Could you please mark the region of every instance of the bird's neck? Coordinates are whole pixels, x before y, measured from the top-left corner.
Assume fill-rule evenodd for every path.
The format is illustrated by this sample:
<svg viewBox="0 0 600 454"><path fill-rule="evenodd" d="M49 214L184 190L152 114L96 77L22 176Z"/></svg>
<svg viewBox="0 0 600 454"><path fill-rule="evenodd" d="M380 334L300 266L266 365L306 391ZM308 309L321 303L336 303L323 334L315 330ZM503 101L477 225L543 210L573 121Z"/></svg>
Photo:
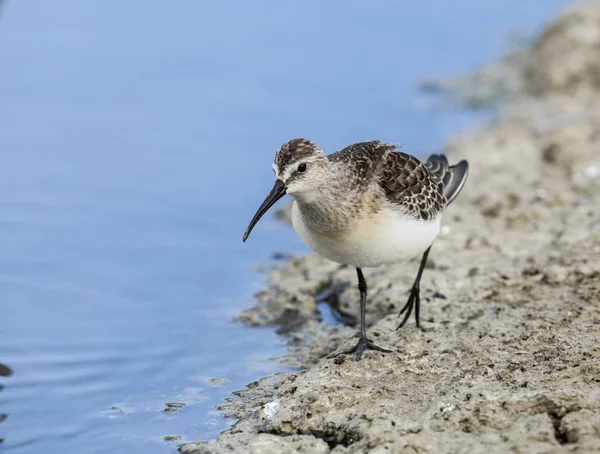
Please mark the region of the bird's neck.
<svg viewBox="0 0 600 454"><path fill-rule="evenodd" d="M297 204L299 212L305 225L311 229L324 234L331 233L340 233L347 229L358 214L360 210L360 206L356 202L361 200L352 191L344 190L336 185L331 185L306 193L293 195Z"/></svg>

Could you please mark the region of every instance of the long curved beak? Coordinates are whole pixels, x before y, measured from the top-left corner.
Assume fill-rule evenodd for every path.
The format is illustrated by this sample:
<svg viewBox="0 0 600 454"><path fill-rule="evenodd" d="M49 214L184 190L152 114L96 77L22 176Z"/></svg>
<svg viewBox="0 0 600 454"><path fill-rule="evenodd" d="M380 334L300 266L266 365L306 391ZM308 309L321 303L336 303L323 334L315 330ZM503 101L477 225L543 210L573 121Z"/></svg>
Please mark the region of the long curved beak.
<svg viewBox="0 0 600 454"><path fill-rule="evenodd" d="M277 179L271 191L264 201L258 209L256 213L250 222L243 236L243 242L245 242L250 234L252 230L261 218L269 209L273 205L281 198L286 194L286 189L285 185L282 180Z"/></svg>

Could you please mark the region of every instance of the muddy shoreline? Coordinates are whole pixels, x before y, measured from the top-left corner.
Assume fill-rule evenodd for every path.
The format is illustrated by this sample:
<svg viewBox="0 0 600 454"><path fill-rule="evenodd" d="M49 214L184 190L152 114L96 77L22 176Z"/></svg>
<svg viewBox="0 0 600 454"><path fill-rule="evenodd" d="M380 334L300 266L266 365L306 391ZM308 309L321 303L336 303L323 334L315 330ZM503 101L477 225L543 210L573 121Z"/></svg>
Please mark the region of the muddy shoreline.
<svg viewBox="0 0 600 454"><path fill-rule="evenodd" d="M600 1L577 6L550 23L520 60L518 71L509 72L514 89L495 122L452 139L443 150L452 160L469 159L472 172L463 192L446 212L442 234L434 244L422 283L422 331L416 328L413 319L400 332L395 329L418 263L364 270L370 286L367 320L370 337L396 350L388 355L368 350L359 364L348 356L327 360L326 355L351 342L355 327L322 323L315 296L319 295L351 318L359 315L355 271L313 255L292 258L270 273L267 287L257 295L257 305L238 316L239 321L256 326L274 325L290 338L291 352L287 362L304 368L303 372L281 374L257 381L221 407L225 414L241 419L215 441L191 443L179 446L184 453L363 453L413 453L600 452Z"/></svg>

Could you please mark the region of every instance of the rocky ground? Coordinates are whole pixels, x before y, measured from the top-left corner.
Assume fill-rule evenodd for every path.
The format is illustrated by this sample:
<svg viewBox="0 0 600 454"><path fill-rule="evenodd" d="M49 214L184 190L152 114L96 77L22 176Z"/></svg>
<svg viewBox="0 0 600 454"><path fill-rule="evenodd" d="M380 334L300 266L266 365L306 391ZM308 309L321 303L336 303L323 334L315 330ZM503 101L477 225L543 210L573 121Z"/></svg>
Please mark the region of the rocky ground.
<svg viewBox="0 0 600 454"><path fill-rule="evenodd" d="M322 323L317 301L325 301L355 322L359 305L354 269L337 265L315 255L293 258L270 274L268 287L257 296L257 306L240 315L241 321L253 325L275 325L289 337L294 350L288 361L304 367L303 372L281 374L253 383L222 408L240 421L216 441L192 443L180 446L183 453L508 453L600 452L600 2L578 5L551 24L533 44L519 70L518 89L495 123L451 140L444 151L452 161L467 158L472 170L465 189L447 212L442 233L434 245L423 280L422 331L416 328L413 320L397 332L398 310L404 305L418 262L366 271L370 288L367 320L371 337L395 350L391 355L368 350L359 364L350 356L327 360L326 355L351 342L355 327Z"/></svg>

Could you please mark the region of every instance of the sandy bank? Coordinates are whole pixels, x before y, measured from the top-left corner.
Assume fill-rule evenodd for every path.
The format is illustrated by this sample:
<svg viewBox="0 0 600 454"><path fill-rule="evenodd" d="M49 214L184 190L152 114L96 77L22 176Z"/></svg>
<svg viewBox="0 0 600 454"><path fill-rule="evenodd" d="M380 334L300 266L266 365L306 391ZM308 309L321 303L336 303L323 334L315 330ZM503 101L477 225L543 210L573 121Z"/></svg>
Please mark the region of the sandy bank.
<svg viewBox="0 0 600 454"><path fill-rule="evenodd" d="M468 158L472 171L466 188L445 215L443 233L435 243L422 284L424 300L422 307L423 332L412 321L398 333L395 329L418 263L368 270L369 294L368 319L370 335L397 351L386 355L368 350L360 363L344 357L333 360L324 357L350 340L355 328L322 324L314 296L320 294L344 312L357 317L358 301L354 271L313 255L293 258L270 274L268 287L257 296L257 306L240 315L240 320L251 325L275 325L288 334L295 351L290 360L306 367L304 372L277 375L255 383L225 406L225 411L242 419L215 442L186 444L179 449L186 453L362 453L413 453L600 452L600 3L590 3L569 11L548 26L529 51L520 71L519 90L495 123L451 140L444 151L454 160Z"/></svg>

